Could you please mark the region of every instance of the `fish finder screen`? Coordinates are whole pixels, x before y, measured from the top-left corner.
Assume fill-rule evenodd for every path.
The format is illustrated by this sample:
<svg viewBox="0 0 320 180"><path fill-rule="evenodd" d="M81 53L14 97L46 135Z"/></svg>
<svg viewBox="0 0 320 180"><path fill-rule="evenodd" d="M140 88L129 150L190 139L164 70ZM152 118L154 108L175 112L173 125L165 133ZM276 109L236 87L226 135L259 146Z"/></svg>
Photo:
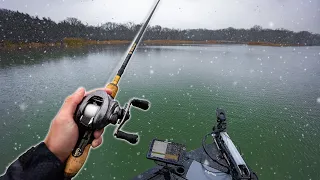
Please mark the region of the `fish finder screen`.
<svg viewBox="0 0 320 180"><path fill-rule="evenodd" d="M161 161L171 163L178 163L181 156L182 156L185 149L185 148L183 145L171 142L162 141L158 140L154 140L151 145L147 158Z"/></svg>

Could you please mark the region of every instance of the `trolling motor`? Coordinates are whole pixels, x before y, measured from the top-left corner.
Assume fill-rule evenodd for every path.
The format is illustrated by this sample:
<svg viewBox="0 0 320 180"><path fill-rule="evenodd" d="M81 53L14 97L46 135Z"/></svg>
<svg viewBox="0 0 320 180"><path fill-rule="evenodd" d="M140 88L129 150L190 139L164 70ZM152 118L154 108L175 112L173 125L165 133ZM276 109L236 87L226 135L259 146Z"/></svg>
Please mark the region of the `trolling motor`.
<svg viewBox="0 0 320 180"><path fill-rule="evenodd" d="M230 172L234 180L245 180L243 179L257 180L258 178L256 174L254 172L250 171L242 157L234 144L230 138L226 131L227 125L227 120L225 111L222 109L217 108L216 112L217 120L217 126L213 126L213 134L214 140L217 146L223 155L230 167L231 167Z"/></svg>
<svg viewBox="0 0 320 180"><path fill-rule="evenodd" d="M77 143L67 161L64 172L65 179L70 179L78 173L84 164L88 156L91 144L94 138L93 134L95 130L100 130L110 124L118 125L114 132L114 136L118 139L124 140L131 144L136 144L138 141L138 134L128 133L121 130L122 126L130 119L130 111L131 105L142 110L147 110L149 107L149 102L145 100L135 99L130 100L124 108L120 107L119 103L114 98L116 97L118 90L118 84L135 50L143 36L148 24L158 5L161 0L157 0L156 4L134 40L121 67L111 83L108 84L106 88L110 89L112 91L111 96L102 90L95 91L86 96L78 106L75 114L74 119L78 126L79 130L79 137Z"/></svg>
<svg viewBox="0 0 320 180"><path fill-rule="evenodd" d="M216 111L217 123L217 127L213 126L213 131L216 135L219 131L220 132L226 131L227 126L226 117L225 111L222 109L217 108Z"/></svg>

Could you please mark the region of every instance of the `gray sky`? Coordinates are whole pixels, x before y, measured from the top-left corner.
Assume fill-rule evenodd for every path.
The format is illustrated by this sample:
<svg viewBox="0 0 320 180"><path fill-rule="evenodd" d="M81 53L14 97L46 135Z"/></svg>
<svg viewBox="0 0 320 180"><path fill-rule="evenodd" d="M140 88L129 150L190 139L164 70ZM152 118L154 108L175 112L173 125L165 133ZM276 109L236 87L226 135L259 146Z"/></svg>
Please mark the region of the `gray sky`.
<svg viewBox="0 0 320 180"><path fill-rule="evenodd" d="M198 28L217 29L230 27L241 28L249 28L255 25L260 25L265 28L285 28L291 30L298 31L307 30L316 33L320 33L320 0L162 0L154 17L150 25L159 25L167 27L182 28ZM53 20L60 21L68 17L75 17L88 24L95 25L106 22L130 22L140 23L145 20L146 16L155 2L155 0L0 0L0 8L4 8L13 10L17 10L41 17L49 17Z"/></svg>

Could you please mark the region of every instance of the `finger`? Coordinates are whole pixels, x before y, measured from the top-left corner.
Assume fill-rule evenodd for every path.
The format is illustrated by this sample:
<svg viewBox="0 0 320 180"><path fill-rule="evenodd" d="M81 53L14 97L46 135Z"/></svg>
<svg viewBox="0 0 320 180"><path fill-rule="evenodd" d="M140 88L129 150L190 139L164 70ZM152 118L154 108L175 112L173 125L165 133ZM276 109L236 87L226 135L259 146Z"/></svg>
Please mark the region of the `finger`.
<svg viewBox="0 0 320 180"><path fill-rule="evenodd" d="M98 139L94 139L92 143L92 147L95 148L101 145L102 143L102 138L101 135Z"/></svg>
<svg viewBox="0 0 320 180"><path fill-rule="evenodd" d="M112 94L112 90L110 89L105 89L107 93L107 94L111 95Z"/></svg>
<svg viewBox="0 0 320 180"><path fill-rule="evenodd" d="M112 94L112 90L111 89L103 88L99 88L97 89L91 90L85 93L85 97L86 96L91 93L95 91L100 90L106 91L107 94L111 95Z"/></svg>
<svg viewBox="0 0 320 180"><path fill-rule="evenodd" d="M94 137L97 139L98 138L103 134L104 130L105 129L100 129L102 130L98 130L94 132Z"/></svg>
<svg viewBox="0 0 320 180"><path fill-rule="evenodd" d="M66 98L64 103L61 109L61 112L64 114L68 114L73 116L78 105L82 100L84 96L85 92L85 90L84 88L80 88L71 95Z"/></svg>

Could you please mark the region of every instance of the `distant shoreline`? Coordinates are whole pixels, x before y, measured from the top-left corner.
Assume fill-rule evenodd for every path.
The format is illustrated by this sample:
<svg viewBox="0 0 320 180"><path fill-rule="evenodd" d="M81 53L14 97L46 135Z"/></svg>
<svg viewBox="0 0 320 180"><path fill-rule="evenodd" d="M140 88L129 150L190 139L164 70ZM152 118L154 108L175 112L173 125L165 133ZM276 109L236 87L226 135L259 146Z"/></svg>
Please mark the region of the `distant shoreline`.
<svg viewBox="0 0 320 180"><path fill-rule="evenodd" d="M25 49L30 49L48 47L57 47L70 48L74 48L91 45L124 45L132 43L130 42L132 41L124 40L109 40L103 41L87 40L79 38L65 38L62 42L50 43L37 43L33 42L29 43L21 43L23 42L17 43L5 42L1 44L0 45L0 49L6 50ZM279 44L267 42L242 42L224 41L208 40L202 41L180 40L146 40L142 42L141 43L141 44L146 45L160 45L164 46L171 45L190 45L195 44L193 45L200 44L239 44L257 46L266 46L279 47L296 46L300 46L302 45L284 44Z"/></svg>
<svg viewBox="0 0 320 180"><path fill-rule="evenodd" d="M78 19L73 17L68 17L64 20L57 22L45 17L41 18L32 16L28 14L0 8L0 21L1 25L0 38L0 49L13 49L32 48L39 48L37 47L47 48L52 46L59 48L106 44L110 45L129 44L136 35L142 24L107 22L94 26L83 23ZM152 45L177 45L200 44L235 44L254 45L279 47L288 46L320 46L320 34L303 31L296 32L282 28L274 29L266 29L258 25L252 27L247 29L230 27L222 29L205 29L201 28L191 29L178 29L163 27L159 25L148 26L144 36L145 41L141 44Z"/></svg>

